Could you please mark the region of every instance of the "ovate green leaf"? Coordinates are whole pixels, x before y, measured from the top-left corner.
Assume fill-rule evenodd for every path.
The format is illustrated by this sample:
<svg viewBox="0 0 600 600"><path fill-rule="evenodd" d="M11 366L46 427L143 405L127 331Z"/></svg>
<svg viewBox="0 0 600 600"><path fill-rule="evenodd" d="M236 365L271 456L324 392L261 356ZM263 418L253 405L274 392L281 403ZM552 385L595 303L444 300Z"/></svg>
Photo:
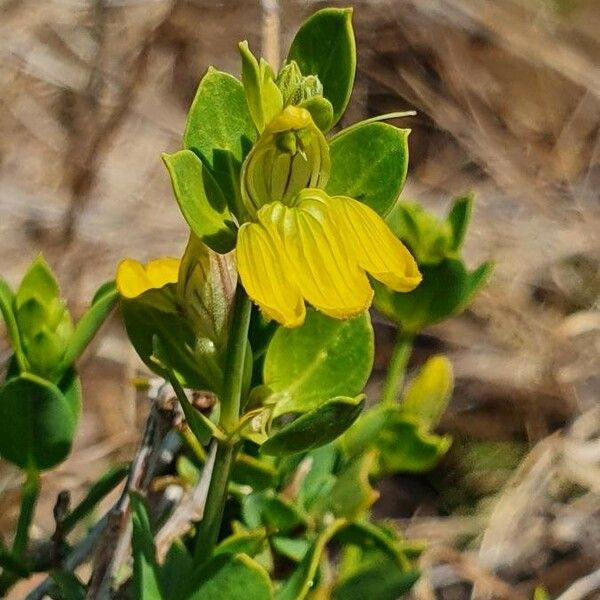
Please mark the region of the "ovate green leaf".
<svg viewBox="0 0 600 600"><path fill-rule="evenodd" d="M217 182L227 200L229 207L238 217L243 214L239 181L240 168L244 158L258 136L249 111L242 83L234 77L210 67L201 81L189 112L183 140L185 148L192 150L202 159Z"/></svg>
<svg viewBox="0 0 600 600"><path fill-rule="evenodd" d="M301 26L294 39L290 48L287 59L296 61L303 75L317 75L323 85L323 94L333 105L334 124L339 120L347 105L353 88L356 66L356 51L352 20L352 9L325 8L316 12Z"/></svg>
<svg viewBox="0 0 600 600"><path fill-rule="evenodd" d="M229 211L225 197L208 169L196 155L191 150L182 150L171 155L163 154L162 158L169 172L174 192L181 211L193 233L208 246L216 252L225 253L233 249L235 245L236 228Z"/></svg>
<svg viewBox="0 0 600 600"><path fill-rule="evenodd" d="M302 415L272 435L261 447L262 453L274 455L282 455L295 453L313 449L324 445L334 440L346 430L357 419L361 412L364 404L364 395L360 395L355 398L339 397L330 399L316 409Z"/></svg>
<svg viewBox="0 0 600 600"><path fill-rule="evenodd" d="M70 450L75 431L76 419L72 406L57 386L36 376L24 374L6 382L0 389L0 456L23 469L32 468L43 470L51 468L63 460Z"/></svg>
<svg viewBox="0 0 600 600"><path fill-rule="evenodd" d="M275 416L293 412L303 413L313 410L330 398L341 396L354 397L361 392L370 374L374 356L373 332L368 312L347 320L332 319L311 309L303 326L293 329L280 328L272 338L266 354L264 366L264 383L280 398L275 407Z"/></svg>
<svg viewBox="0 0 600 600"><path fill-rule="evenodd" d="M326 188L327 193L331 195L345 195L365 203L381 215L385 215L394 205L404 185L408 166L408 136L410 131L406 129L399 129L389 124L380 122L372 122L355 126L347 131L343 131L332 139L330 146L331 160L331 173Z"/></svg>

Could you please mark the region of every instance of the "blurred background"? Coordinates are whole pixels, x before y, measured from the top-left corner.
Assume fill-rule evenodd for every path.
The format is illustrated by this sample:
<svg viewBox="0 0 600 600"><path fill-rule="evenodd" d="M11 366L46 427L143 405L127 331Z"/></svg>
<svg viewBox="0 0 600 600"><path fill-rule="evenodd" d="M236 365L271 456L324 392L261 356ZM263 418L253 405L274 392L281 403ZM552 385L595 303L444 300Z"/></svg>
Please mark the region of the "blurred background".
<svg viewBox="0 0 600 600"><path fill-rule="evenodd" d="M497 265L491 281L467 313L430 329L417 340L414 365L436 351L448 354L455 367L456 390L440 430L454 435L455 445L436 471L423 477L401 476L384 482L376 513L394 520L409 536L432 542L422 559L424 577L412 593L414 598L524 598L539 584L567 600L586 598L600 579L600 9L598 0L366 0L357 2L154 0L0 0L0 275L16 285L30 260L41 250L56 272L74 313L81 313L96 286L114 275L115 266L124 255L142 259L181 252L187 235L159 155L179 149L187 110L199 80L209 64L239 74L238 40L247 39L256 52L266 36L284 56L294 31L311 12L325 5L353 5L358 52L357 86L343 125L383 112L414 109L418 115L394 123L411 129L409 178L402 196L443 215L452 198L468 190L476 192L475 214L463 254L470 266L492 257ZM115 317L83 360L85 411L73 456L56 471L46 474L38 521L39 533L52 526L51 508L60 489L71 488L75 499L110 462L129 458L139 434L138 423L146 408L130 382L142 370ZM4 463L0 467L0 532L11 532L18 508L18 474ZM375 395L390 355L395 331L377 317L378 356L370 394Z"/></svg>

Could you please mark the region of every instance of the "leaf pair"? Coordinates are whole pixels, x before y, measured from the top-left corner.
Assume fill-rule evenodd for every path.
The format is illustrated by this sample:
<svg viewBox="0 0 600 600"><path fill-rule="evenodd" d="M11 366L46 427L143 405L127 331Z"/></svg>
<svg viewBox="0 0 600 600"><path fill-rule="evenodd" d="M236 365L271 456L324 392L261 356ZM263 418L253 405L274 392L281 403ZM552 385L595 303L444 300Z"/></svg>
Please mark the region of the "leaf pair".
<svg viewBox="0 0 600 600"><path fill-rule="evenodd" d="M369 448L375 448L378 453L375 472L379 475L401 472L419 473L431 470L450 447L451 440L450 436L438 436L430 432L439 420L447 405L452 393L452 368L450 363L444 356L434 356L428 360L407 387L402 401L397 405L379 405L368 411L341 439L341 447L348 458L359 456Z"/></svg>

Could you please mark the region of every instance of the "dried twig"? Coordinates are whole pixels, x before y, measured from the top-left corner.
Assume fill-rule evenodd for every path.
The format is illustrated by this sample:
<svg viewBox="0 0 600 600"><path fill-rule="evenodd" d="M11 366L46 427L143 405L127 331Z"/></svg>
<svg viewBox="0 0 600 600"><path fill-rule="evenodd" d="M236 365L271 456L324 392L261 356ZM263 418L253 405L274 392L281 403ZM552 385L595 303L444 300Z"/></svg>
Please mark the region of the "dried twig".
<svg viewBox="0 0 600 600"><path fill-rule="evenodd" d="M202 519L216 455L217 445L214 439L210 446L207 458L200 478L189 497L181 502L157 533L155 539L158 559L162 560L166 554L173 540L183 535L190 529L192 522Z"/></svg>
<svg viewBox="0 0 600 600"><path fill-rule="evenodd" d="M145 431L132 463L124 489L119 499L108 515L108 525L98 543L95 555L93 569L86 598L91 599L107 598L114 572L119 563L122 552L117 551L127 543L129 529L127 525L130 505L129 496L131 491L146 491L155 472L157 463L160 456L164 439L172 427L176 414L175 406L168 394L164 394L164 388L159 388L157 396L153 399L153 405L146 423Z"/></svg>

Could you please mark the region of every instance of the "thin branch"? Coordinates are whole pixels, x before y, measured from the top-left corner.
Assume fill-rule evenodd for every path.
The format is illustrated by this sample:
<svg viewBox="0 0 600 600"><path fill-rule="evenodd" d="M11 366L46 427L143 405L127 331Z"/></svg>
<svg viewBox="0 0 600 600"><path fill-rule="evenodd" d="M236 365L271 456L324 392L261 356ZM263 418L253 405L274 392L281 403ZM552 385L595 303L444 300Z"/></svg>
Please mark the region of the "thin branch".
<svg viewBox="0 0 600 600"><path fill-rule="evenodd" d="M157 397L153 398L153 403L140 444L132 462L126 483L119 499L108 515L108 525L105 529L96 549L93 569L86 598L90 600L95 599L108 598L113 575L119 564L123 548L128 544L129 532L130 491L145 492L155 472L163 446L163 442L178 416L175 404L169 394L165 393L165 386L158 389Z"/></svg>
<svg viewBox="0 0 600 600"><path fill-rule="evenodd" d="M172 543L175 539L185 534L190 529L193 522L197 522L202 519L216 455L217 443L213 438L210 445L208 455L203 467L201 477L189 496L180 503L154 537L157 550L157 555L159 562L163 559Z"/></svg>

